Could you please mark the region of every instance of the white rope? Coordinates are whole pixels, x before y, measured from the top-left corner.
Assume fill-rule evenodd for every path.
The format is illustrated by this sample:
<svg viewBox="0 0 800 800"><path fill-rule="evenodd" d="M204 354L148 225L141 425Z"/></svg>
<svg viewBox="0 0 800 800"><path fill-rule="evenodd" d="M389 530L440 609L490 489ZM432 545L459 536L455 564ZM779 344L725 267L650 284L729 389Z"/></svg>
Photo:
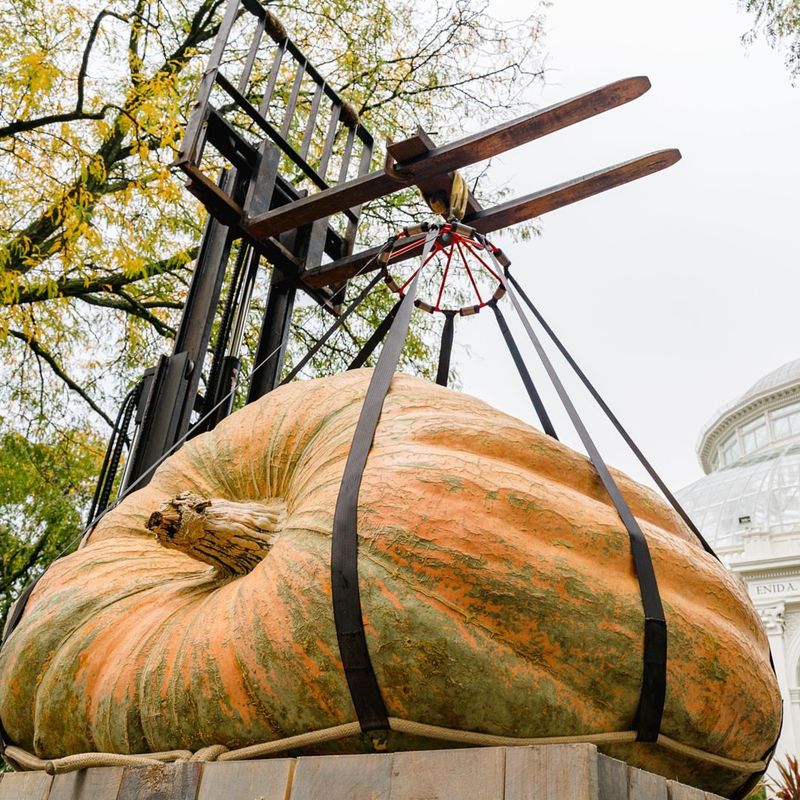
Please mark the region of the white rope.
<svg viewBox="0 0 800 800"><path fill-rule="evenodd" d="M361 732L359 722L352 722L281 739L230 750L224 745L213 745L202 748L195 753L185 750L130 755L98 752L77 754L55 759L42 759L16 746L7 746L5 753L12 765L23 770L43 770L52 775L94 767L155 765L163 762L193 761L197 762L246 760L265 757L290 750L308 747L357 735ZM524 738L502 736L440 727L389 716L390 729L398 733L425 738L475 746L528 746L587 743L598 745L626 744L636 742L636 731L602 733L571 736ZM705 763L746 774L763 772L767 767L764 761L747 762L716 755L682 743L660 733L656 744L666 749Z"/></svg>

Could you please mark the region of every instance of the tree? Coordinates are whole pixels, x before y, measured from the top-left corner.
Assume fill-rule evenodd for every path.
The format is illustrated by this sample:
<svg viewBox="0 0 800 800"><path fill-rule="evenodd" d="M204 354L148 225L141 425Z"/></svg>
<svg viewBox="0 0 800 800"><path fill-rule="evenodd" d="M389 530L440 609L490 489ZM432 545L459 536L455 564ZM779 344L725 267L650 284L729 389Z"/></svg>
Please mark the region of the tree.
<svg viewBox="0 0 800 800"><path fill-rule="evenodd" d="M744 37L745 42L750 43L762 34L773 48L785 48L785 59L787 67L794 78L800 77L800 0L741 0L741 4L746 10L754 15L753 27Z"/></svg>
<svg viewBox="0 0 800 800"><path fill-rule="evenodd" d="M4 620L15 595L42 567L58 555L61 548L79 530L84 509L90 498L99 464L93 456L97 448L96 433L75 430L64 436L54 445L32 442L18 432L7 431L0 436L0 614Z"/></svg>
<svg viewBox="0 0 800 800"><path fill-rule="evenodd" d="M25 453L40 467L20 470L11 480L19 497L37 495L47 505L50 489L68 499L61 521L14 501L2 524L5 548L34 555L26 569L8 568L15 578L0 589L16 588L80 530L80 512L86 508L86 481L102 455L102 444L123 394L160 353L169 352L205 217L171 170L193 96L226 3L222 0L51 0L0 0L0 347L0 407L4 409L0 430L3 453ZM545 0L524 21L500 22L489 17L485 4L465 1L311 0L302 4L286 2L271 5L300 46L337 90L356 107L378 142L399 137L419 123L443 138L462 128L466 118L476 125L511 111L525 86L542 75L540 45ZM385 311L391 298L379 295L315 363L316 370L334 367ZM368 207L366 236L379 237L417 204L413 191ZM316 335L324 321L313 304L299 308L292 320L301 345ZM419 366L429 359L429 341L424 328L417 330L405 355ZM245 343L252 348L260 305L255 305Z"/></svg>

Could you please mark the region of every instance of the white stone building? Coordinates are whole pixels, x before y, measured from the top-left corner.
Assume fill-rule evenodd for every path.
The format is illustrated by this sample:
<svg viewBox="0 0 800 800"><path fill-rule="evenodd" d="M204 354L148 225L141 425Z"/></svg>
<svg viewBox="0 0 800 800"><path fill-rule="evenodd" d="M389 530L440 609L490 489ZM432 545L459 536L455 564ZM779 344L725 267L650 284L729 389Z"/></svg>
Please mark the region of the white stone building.
<svg viewBox="0 0 800 800"><path fill-rule="evenodd" d="M705 476L675 494L725 564L744 580L769 636L776 672L784 700L784 726L776 755L800 754L800 560L800 358L782 366L760 379L743 395L719 411L702 431L696 448Z"/></svg>

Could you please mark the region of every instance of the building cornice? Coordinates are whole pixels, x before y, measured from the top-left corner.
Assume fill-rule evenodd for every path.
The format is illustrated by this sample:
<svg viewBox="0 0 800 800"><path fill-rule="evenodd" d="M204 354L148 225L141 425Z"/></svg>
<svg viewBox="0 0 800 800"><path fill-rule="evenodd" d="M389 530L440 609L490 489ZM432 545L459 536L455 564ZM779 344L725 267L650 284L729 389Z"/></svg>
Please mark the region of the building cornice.
<svg viewBox="0 0 800 800"><path fill-rule="evenodd" d="M734 429L767 411L782 407L796 400L800 400L800 381L796 380L783 386L770 389L749 398L743 403L739 401L721 410L702 430L696 448L697 454L704 472L708 474L713 471L712 456L719 443Z"/></svg>
<svg viewBox="0 0 800 800"><path fill-rule="evenodd" d="M730 570L750 581L776 579L786 579L796 577L800 578L800 557L791 557L787 558L785 555L767 559L761 558L748 561L738 560L730 564Z"/></svg>

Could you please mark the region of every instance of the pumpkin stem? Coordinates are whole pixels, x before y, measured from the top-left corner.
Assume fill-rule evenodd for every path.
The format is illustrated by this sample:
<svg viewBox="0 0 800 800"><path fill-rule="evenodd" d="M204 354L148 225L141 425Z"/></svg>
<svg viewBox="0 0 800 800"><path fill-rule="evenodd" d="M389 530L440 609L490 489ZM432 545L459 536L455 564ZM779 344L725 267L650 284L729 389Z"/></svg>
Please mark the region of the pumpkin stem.
<svg viewBox="0 0 800 800"><path fill-rule="evenodd" d="M189 492L183 492L160 506L148 519L147 528L155 533L156 540L165 547L178 550L198 560L214 566L222 573L228 575L242 575L248 573L265 557L285 523L286 509L282 502L275 500L264 502L237 502L220 499L211 500Z"/></svg>

